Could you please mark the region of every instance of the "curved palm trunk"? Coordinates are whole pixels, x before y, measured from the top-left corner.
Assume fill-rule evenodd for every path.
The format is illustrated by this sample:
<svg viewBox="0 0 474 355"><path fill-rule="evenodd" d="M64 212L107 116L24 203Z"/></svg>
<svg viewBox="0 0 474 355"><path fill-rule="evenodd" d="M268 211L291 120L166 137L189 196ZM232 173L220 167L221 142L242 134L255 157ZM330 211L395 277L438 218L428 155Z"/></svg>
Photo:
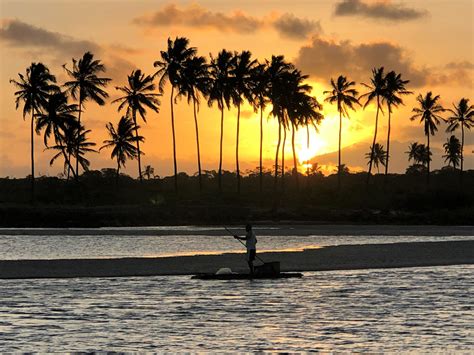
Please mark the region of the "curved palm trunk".
<svg viewBox="0 0 474 355"><path fill-rule="evenodd" d="M380 106L380 102L378 94L377 96L377 106L376 117L375 126L374 137L371 149L371 154L369 163L369 167L367 179L367 185L369 184L369 180L370 180L373 163L374 151L376 141L378 125L378 121Z"/></svg>
<svg viewBox="0 0 474 355"><path fill-rule="evenodd" d="M342 112L343 111L339 110L339 131L338 150L338 190L340 190L341 186L341 174L342 176L341 166L342 162L341 161L341 152L342 132Z"/></svg>
<svg viewBox="0 0 474 355"><path fill-rule="evenodd" d="M389 159L390 147L390 143L391 123L391 108L389 104L388 107L388 124L387 143L386 161L385 166L385 181L386 181L388 173L389 167Z"/></svg>
<svg viewBox="0 0 474 355"><path fill-rule="evenodd" d="M80 133L81 121L82 105L82 101L83 101L81 92L81 88L80 87L79 102L78 122L78 127L79 127L77 135L77 139L76 152L80 151L79 150L79 141ZM78 179L79 175L79 154L77 154L76 159L76 180Z"/></svg>
<svg viewBox="0 0 474 355"><path fill-rule="evenodd" d="M462 122L461 125L461 134L462 132L461 139L461 154L460 171L460 181L462 184L463 180L463 160L464 160L463 156L464 138L464 127L463 123L465 122Z"/></svg>
<svg viewBox="0 0 474 355"><path fill-rule="evenodd" d="M264 107L260 106L260 149L259 154L260 152L259 169L260 169L259 174L260 193L262 193L263 189L263 108Z"/></svg>
<svg viewBox="0 0 474 355"><path fill-rule="evenodd" d="M142 177L141 162L141 155L139 137L138 130L138 126L136 120L136 110L134 109L132 109L132 116L135 127L136 138L137 148L137 159L138 163L139 179L141 183L143 181Z"/></svg>
<svg viewBox="0 0 474 355"><path fill-rule="evenodd" d="M199 134L198 125L196 107L196 101L197 100L193 99L193 106L195 125L196 140L197 148L197 156L198 168L199 184L199 188L201 192L202 190L202 185L201 166L200 153Z"/></svg>
<svg viewBox="0 0 474 355"><path fill-rule="evenodd" d="M222 168L223 148L223 140L224 120L224 108L222 104L221 113L221 118L220 137L220 151L219 162L218 179L218 183L219 191L222 192Z"/></svg>
<svg viewBox="0 0 474 355"><path fill-rule="evenodd" d="M172 133L173 147L173 152L174 172L174 180L175 190L177 193L178 187L178 177L177 168L176 147L175 134L174 113L174 107L173 102L174 90L174 86L172 86L171 95L170 94L171 114Z"/></svg>
<svg viewBox="0 0 474 355"><path fill-rule="evenodd" d="M279 120L278 135L278 141L276 150L275 163L274 183L274 190L276 191L277 186L278 172L279 157L279 153L281 141L281 123Z"/></svg>
<svg viewBox="0 0 474 355"><path fill-rule="evenodd" d="M293 123L292 126L292 148L293 158L294 170L296 185L297 190L299 190L299 179L297 167L296 153L295 148L295 127Z"/></svg>
<svg viewBox="0 0 474 355"><path fill-rule="evenodd" d="M240 193L240 186L241 180L240 176L239 157L239 141L240 121L240 102L237 106L237 120L236 139L236 164L237 184L237 191L239 195Z"/></svg>
<svg viewBox="0 0 474 355"><path fill-rule="evenodd" d="M282 178L281 180L282 192L284 189L285 169L285 149L287 132L285 127L283 127L284 137L283 135L282 153Z"/></svg>
<svg viewBox="0 0 474 355"><path fill-rule="evenodd" d="M34 159L34 112L32 109L30 136L31 134L31 186L31 203L35 203L35 180Z"/></svg>

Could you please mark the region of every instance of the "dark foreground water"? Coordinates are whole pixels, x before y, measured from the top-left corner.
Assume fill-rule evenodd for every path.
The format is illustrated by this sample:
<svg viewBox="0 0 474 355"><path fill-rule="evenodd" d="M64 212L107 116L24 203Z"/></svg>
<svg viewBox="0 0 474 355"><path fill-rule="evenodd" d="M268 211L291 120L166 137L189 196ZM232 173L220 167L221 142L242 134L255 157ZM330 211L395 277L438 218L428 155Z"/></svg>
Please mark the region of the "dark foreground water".
<svg viewBox="0 0 474 355"><path fill-rule="evenodd" d="M63 279L23 280L0 280L0 349L5 352L12 351L62 352L69 351L288 351L331 350L354 351L474 351L474 266L439 267L305 273L303 279L243 281L198 281L185 276L171 277Z"/></svg>

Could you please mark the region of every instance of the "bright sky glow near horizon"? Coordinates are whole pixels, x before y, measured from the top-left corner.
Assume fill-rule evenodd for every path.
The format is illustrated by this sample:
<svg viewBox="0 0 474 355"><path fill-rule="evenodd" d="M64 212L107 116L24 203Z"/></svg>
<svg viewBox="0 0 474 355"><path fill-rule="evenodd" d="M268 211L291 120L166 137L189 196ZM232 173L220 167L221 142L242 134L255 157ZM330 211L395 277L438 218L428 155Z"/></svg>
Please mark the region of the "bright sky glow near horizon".
<svg viewBox="0 0 474 355"><path fill-rule="evenodd" d="M441 104L448 109L463 97L473 100L474 58L473 24L474 2L470 0L393 0L249 1L157 1L89 0L80 2L69 0L0 0L0 176L22 177L30 173L29 117L23 122L21 110L15 110L14 88L8 81L17 78L31 63L40 61L46 64L61 84L67 79L62 65L90 50L104 63L113 82L107 89L111 97L104 107L87 102L82 118L86 128L92 129L91 139L100 147L107 136L105 124L110 121L116 124L121 116L111 101L119 96L114 86L124 86L127 74L138 67L148 74L154 74L153 63L165 48L167 37L186 36L201 55L217 54L223 48L236 51L249 50L261 61L274 55L282 54L310 77L308 82L313 86L313 94L324 105L323 112L326 117L318 131L310 131L310 149L306 149L306 130L298 132L296 142L299 162L309 159L325 167L327 173L337 164L338 114L334 106L324 102L323 90L329 90L329 78L343 74L356 81L358 90L364 92L361 82L369 82L372 68L380 66L402 73L403 78L411 81L407 88L415 94L404 98L405 104L392 114L391 171L403 173L408 165L406 150L410 142L425 142L422 125L409 120L416 96L430 91L441 96ZM141 121L141 134L145 136L143 166L152 165L159 176L172 175L173 167L169 97L170 89L166 86L159 114L149 112L146 124ZM353 170L366 169L365 155L371 143L375 117L375 107L371 105L364 110L360 109L343 122L343 162ZM197 171L195 136L192 108L183 99L175 107L178 169L191 174ZM203 100L199 113L201 149L203 170L218 170L220 111L215 107L209 108ZM242 109L240 146L241 170L254 169L258 166L259 133L259 115L246 105ZM225 112L224 169L235 170L236 109ZM35 136L36 174L57 175L62 169L62 162L48 165L53 153L44 149L42 136ZM265 119L264 138L264 162L267 168L272 168L277 138L277 124L274 118ZM433 143L433 169L444 166L442 145L447 139L446 124L441 123ZM98 154L90 153L91 169L115 168L108 149ZM467 131L465 139L465 169L474 169L474 132ZM378 142L386 146L387 116L381 116ZM291 146L289 138L285 150L287 167L292 165ZM125 172L136 177L136 162L128 161Z"/></svg>

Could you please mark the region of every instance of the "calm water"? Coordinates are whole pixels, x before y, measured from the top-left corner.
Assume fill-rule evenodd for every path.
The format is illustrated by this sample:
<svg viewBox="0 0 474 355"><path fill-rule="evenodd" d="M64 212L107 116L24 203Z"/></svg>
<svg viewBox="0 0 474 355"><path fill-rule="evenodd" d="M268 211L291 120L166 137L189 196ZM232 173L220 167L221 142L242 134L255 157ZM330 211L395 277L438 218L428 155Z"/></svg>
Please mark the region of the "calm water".
<svg viewBox="0 0 474 355"><path fill-rule="evenodd" d="M306 273L303 279L244 281L206 281L192 280L188 277L106 278L23 280L0 280L0 349L5 352L22 351L52 352L85 351L276 351L340 350L345 351L474 351L474 265L441 267Z"/></svg>
<svg viewBox="0 0 474 355"><path fill-rule="evenodd" d="M243 247L234 239L228 235L179 235L179 229L176 230L176 235L140 235L131 228L128 235L43 235L39 229L36 235L0 235L0 260L31 259L47 259L96 258L127 257L143 257L181 255L188 255L243 251ZM461 240L473 240L474 236L332 236L320 236L316 235L308 236L283 235L273 236L258 236L258 229L257 231L259 251L294 250L309 248L315 248L332 245L351 244L386 243L425 241ZM198 231L198 226L192 229Z"/></svg>

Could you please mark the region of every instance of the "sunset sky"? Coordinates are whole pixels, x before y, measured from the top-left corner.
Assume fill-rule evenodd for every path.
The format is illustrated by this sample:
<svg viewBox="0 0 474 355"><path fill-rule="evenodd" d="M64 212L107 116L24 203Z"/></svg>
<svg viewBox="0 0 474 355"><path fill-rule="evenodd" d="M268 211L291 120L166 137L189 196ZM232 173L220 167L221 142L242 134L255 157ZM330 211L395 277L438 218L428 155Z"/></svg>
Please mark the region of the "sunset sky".
<svg viewBox="0 0 474 355"><path fill-rule="evenodd" d="M364 92L361 82L369 82L372 67L382 67L402 73L403 77L411 81L407 88L416 94L405 98L405 106L394 112L391 148L392 156L391 171L403 173L408 165L406 151L410 142L426 142L421 124L409 120L416 96L431 91L440 95L442 105L449 108L463 96L473 100L474 58L473 0L448 0L374 1L370 0L210 1L41 0L0 0L0 176L22 177L30 173L29 117L23 122L21 110L15 110L14 88L8 81L17 78L31 63L40 61L47 65L61 84L68 79L62 65L90 50L105 63L107 76L114 80L107 89L111 97L104 107L88 102L82 119L86 127L93 130L91 138L100 146L107 137L105 124L110 121L116 124L121 116L112 100L119 96L114 87L124 85L127 74L138 67L148 74L155 73L153 63L165 48L168 37L186 36L201 55L217 54L223 48L236 51L249 50L261 61L274 55L282 54L310 77L309 82L313 87L312 93L322 103L331 78L342 74L355 81L360 92ZM149 113L140 133L145 136L143 165L152 165L159 176L172 175L172 148L169 97L170 89L166 86L159 114ZM365 154L369 148L374 127L375 107L371 105L343 120L343 162L354 170L366 169ZM329 172L337 163L338 116L335 108L325 102L323 111L325 118L317 133L312 130L310 152L305 152L306 134L303 130L297 135L297 147L300 157L309 155ZM184 99L175 106L178 169L191 174L197 171L194 123L191 109ZM218 169L220 111L215 107L209 108L203 100L199 113L203 169ZM247 104L242 111L241 132L241 170L258 167L259 117ZM234 170L236 110L225 112L224 169ZM62 163L48 165L53 153L44 149L42 136L35 136L36 175L57 175L62 169ZM271 117L265 121L264 154L266 167L272 167L277 139L277 122ZM437 134L433 139L433 169L444 166L442 145L449 136L445 131L446 124L442 123ZM115 166L109 151L104 150L99 154L90 154L91 170ZM465 146L465 169L474 169L474 132L467 132ZM378 142L386 146L387 117L381 116ZM136 162L127 162L126 173L137 176ZM287 144L287 164L291 165L291 145Z"/></svg>

